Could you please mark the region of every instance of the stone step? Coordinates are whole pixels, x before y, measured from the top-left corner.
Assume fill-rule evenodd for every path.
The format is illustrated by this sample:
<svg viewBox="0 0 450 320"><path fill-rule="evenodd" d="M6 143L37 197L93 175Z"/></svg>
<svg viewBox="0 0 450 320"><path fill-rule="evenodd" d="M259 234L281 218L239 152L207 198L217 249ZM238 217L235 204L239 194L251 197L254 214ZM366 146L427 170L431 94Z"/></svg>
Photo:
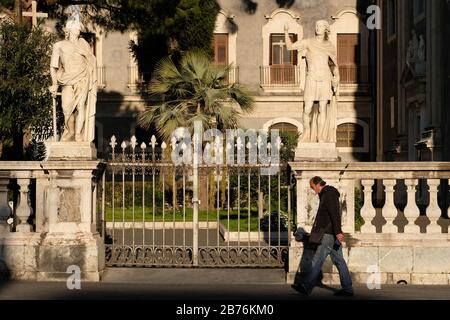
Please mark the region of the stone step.
<svg viewBox="0 0 450 320"><path fill-rule="evenodd" d="M102 282L113 283L136 283L159 284L256 284L286 284L286 272L282 269L204 269L182 268L107 268L102 277Z"/></svg>

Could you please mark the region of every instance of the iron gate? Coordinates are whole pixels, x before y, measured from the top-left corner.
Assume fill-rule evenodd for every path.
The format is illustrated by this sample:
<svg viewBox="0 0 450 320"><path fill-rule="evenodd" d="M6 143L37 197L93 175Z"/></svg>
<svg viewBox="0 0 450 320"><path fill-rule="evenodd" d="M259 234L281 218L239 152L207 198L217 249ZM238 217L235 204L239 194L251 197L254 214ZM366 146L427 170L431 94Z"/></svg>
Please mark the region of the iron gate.
<svg viewBox="0 0 450 320"><path fill-rule="evenodd" d="M169 156L176 144L169 147L164 143L158 145L154 136L149 145L143 143L138 146L135 136L118 147L114 135L110 143L111 151L102 182L101 193L101 211L103 216L106 253L106 265L111 266L130 266L235 267L284 267L287 260L291 226L291 189L286 165L279 164L275 175L261 175L261 169L275 164L202 164L197 166L190 164L175 165Z"/></svg>

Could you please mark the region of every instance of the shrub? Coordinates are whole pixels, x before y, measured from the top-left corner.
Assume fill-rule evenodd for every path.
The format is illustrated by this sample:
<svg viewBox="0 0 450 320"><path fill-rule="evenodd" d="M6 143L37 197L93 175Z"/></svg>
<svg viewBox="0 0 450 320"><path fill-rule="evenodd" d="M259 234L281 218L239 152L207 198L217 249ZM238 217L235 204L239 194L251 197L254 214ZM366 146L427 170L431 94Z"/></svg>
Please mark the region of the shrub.
<svg viewBox="0 0 450 320"><path fill-rule="evenodd" d="M280 220L280 230L281 232L286 231L288 231L288 227L289 221L288 216L282 212L278 216L278 211L272 211L270 214L270 228L271 232L277 232L279 227L278 228L278 223ZM266 212L263 217L260 221L260 225L261 231L269 231L269 214L270 213Z"/></svg>

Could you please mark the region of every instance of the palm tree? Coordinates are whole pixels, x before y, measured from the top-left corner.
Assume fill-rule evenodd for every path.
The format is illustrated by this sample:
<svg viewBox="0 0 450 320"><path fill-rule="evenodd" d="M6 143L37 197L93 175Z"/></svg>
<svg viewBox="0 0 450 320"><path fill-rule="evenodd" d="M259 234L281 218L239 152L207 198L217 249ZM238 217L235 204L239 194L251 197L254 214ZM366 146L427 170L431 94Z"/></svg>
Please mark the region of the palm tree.
<svg viewBox="0 0 450 320"><path fill-rule="evenodd" d="M174 130L180 127L188 128L193 133L194 121L201 121L206 129L214 127L220 130L236 128L241 112L250 113L253 109L254 102L248 90L237 84L228 84L226 80L231 66L215 66L207 55L199 51L184 53L178 66L170 57L162 59L156 66L154 74L154 79L151 83L149 93L163 101L159 104L147 107L137 120L142 128L149 129L152 124L166 142Z"/></svg>

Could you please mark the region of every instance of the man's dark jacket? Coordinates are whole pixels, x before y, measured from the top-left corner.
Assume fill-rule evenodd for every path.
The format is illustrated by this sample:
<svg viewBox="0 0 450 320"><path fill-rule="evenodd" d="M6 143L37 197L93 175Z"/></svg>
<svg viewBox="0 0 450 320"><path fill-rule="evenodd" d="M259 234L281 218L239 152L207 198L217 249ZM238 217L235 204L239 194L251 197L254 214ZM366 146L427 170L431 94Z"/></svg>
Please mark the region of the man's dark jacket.
<svg viewBox="0 0 450 320"><path fill-rule="evenodd" d="M340 199L340 194L337 189L331 186L325 186L322 190L319 195L320 199L320 203L313 227L311 232L319 232L332 235L337 235L342 233L341 226L341 211L339 197Z"/></svg>

